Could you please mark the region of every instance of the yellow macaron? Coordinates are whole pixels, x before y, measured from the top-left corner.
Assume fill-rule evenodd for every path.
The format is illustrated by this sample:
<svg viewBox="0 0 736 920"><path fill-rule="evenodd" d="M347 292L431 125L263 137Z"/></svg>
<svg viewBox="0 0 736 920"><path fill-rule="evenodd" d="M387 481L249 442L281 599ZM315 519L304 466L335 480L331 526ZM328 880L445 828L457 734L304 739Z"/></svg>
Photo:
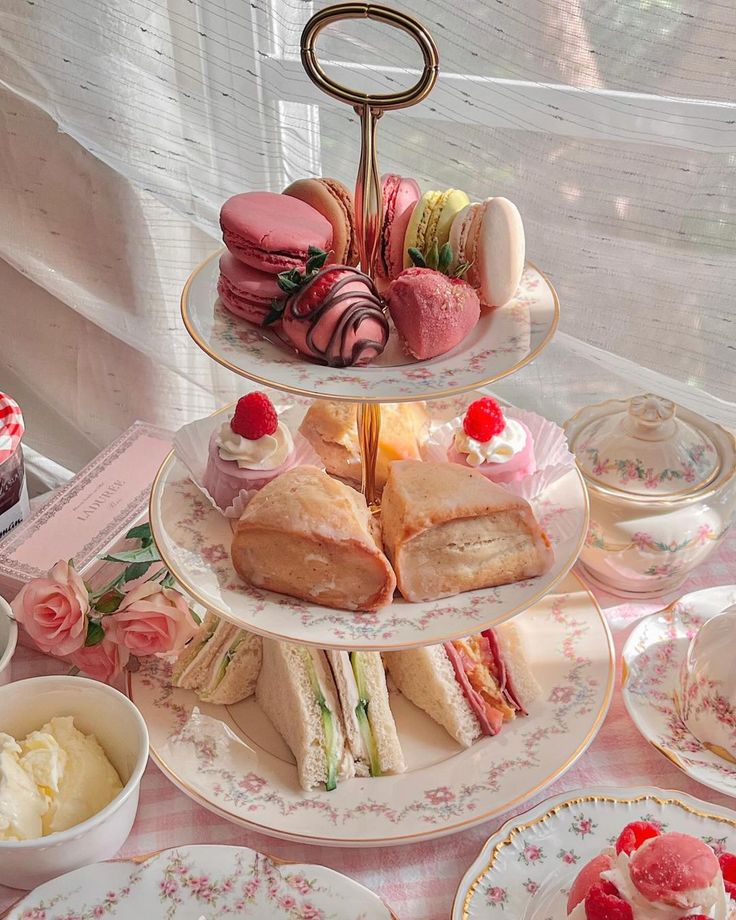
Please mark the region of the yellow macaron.
<svg viewBox="0 0 736 920"><path fill-rule="evenodd" d="M408 224L404 242L404 267L408 268L413 264L408 252L409 248L416 248L426 255L436 242L439 250L448 242L453 221L456 215L469 204L470 200L466 193L457 189L449 189L445 191L426 191L415 206Z"/></svg>

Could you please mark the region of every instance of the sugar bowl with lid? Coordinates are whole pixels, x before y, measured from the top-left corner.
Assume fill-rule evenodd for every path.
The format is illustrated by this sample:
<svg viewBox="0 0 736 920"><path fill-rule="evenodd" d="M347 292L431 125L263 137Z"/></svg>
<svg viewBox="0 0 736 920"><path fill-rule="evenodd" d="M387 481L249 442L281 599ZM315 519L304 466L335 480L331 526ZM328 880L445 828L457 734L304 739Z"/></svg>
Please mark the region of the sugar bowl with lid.
<svg viewBox="0 0 736 920"><path fill-rule="evenodd" d="M586 406L564 424L570 446L590 494L591 522L579 561L593 581L612 593L641 598L658 596L676 589L692 570L712 552L736 518L736 442L732 434L719 425L658 395L648 394L612 401Z"/></svg>

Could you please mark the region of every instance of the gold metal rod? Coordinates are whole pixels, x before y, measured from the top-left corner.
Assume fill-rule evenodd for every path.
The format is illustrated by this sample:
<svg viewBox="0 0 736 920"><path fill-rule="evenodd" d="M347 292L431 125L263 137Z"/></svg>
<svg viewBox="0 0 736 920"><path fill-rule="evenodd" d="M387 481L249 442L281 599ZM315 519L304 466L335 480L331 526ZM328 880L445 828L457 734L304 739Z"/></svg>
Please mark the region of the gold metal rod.
<svg viewBox="0 0 736 920"><path fill-rule="evenodd" d="M358 406L357 419L362 470L361 490L365 497L368 505L373 511L377 503L376 476L376 469L381 422L381 406L377 403L363 403Z"/></svg>
<svg viewBox="0 0 736 920"><path fill-rule="evenodd" d="M361 153L355 188L355 207L356 229L361 267L364 272L373 278L378 251L383 207L377 158L376 141L377 120L382 114L381 109L374 110L367 104L354 107L361 120Z"/></svg>

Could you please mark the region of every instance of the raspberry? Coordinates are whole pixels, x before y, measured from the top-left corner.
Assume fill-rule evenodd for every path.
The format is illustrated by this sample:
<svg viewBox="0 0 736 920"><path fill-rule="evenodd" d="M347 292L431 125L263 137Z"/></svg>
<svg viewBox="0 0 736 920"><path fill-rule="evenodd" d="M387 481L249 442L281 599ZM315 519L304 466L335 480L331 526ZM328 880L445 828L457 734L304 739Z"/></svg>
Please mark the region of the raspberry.
<svg viewBox="0 0 736 920"><path fill-rule="evenodd" d="M505 419L498 403L493 398L485 397L471 403L466 412L463 422L464 431L469 437L484 443L503 431L506 425Z"/></svg>
<svg viewBox="0 0 736 920"><path fill-rule="evenodd" d="M278 418L273 405L267 395L261 392L253 392L244 396L238 401L234 415L230 423L233 432L249 440L256 440L265 435L272 435L278 427Z"/></svg>
<svg viewBox="0 0 736 920"><path fill-rule="evenodd" d="M655 824L645 821L638 821L626 825L616 841L615 849L618 856L622 851L629 855L636 850L648 839L660 836L661 832L659 828Z"/></svg>
<svg viewBox="0 0 736 920"><path fill-rule="evenodd" d="M732 899L736 900L736 855L727 852L721 854L718 858L724 881L725 888L727 893Z"/></svg>
<svg viewBox="0 0 736 920"><path fill-rule="evenodd" d="M590 889L585 899L585 912L586 920L634 920L634 914L631 906L619 897L618 891L611 882L601 881L594 884Z"/></svg>

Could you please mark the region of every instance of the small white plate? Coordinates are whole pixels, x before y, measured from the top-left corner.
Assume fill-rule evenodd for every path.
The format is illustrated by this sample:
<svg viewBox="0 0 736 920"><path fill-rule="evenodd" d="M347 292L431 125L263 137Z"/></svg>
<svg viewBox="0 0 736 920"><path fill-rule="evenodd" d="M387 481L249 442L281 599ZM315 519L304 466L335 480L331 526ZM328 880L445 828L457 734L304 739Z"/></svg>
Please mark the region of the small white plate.
<svg viewBox="0 0 736 920"><path fill-rule="evenodd" d="M15 906L6 916L6 920L27 920L32 917L47 920L73 920L113 916L119 920L140 920L144 918L176 918L180 920L214 920L223 916L246 917L256 920L391 920L394 916L378 897L357 882L323 866L283 863L246 848L199 845L165 850L151 856L96 864L64 875L37 888Z"/></svg>
<svg viewBox="0 0 736 920"><path fill-rule="evenodd" d="M587 532L589 511L587 490L576 466L541 491L532 504L553 545L555 557L553 566L545 575L501 587L472 591L430 602L410 603L397 595L391 604L374 613L336 610L253 587L241 580L233 569L230 556L232 525L207 499L189 477L188 471L172 452L162 466L152 487L149 515L154 539L164 562L187 593L208 609L241 627L266 636L321 647L384 650L430 644L477 632L507 620L548 594L571 569L578 556ZM443 422L463 412L471 397L462 396L427 404L432 419ZM277 406L279 413L310 403L301 397L283 397Z"/></svg>
<svg viewBox="0 0 736 920"><path fill-rule="evenodd" d="M18 627L12 616L12 609L7 602L0 596L0 686L10 682L11 678L11 662L16 649L18 634Z"/></svg>
<svg viewBox="0 0 736 920"><path fill-rule="evenodd" d="M171 663L152 657L141 659L141 670L128 675L128 693L145 718L151 735L151 753L163 772L191 798L230 821L273 835L302 842L339 846L379 846L439 837L482 822L530 798L566 771L588 747L600 728L608 708L613 687L614 655L610 632L594 599L573 574L561 586L563 593L551 595L516 618L528 641L530 664L543 690L528 716L509 723L497 737L483 738L469 749L461 749L445 731L398 693L392 693L391 703L408 769L401 775L350 779L339 784L336 790L305 793L299 788L293 757L253 697L231 707L202 704L192 692L170 687Z"/></svg>
<svg viewBox="0 0 736 920"><path fill-rule="evenodd" d="M703 623L736 602L736 584L700 590L684 596L666 608L641 620L633 629L623 649L622 695L628 712L641 734L661 753L694 780L727 795L736 796L736 765L711 752L691 733L678 714L675 698L680 686L679 673L691 639Z"/></svg>
<svg viewBox="0 0 736 920"><path fill-rule="evenodd" d="M566 900L571 885L582 866L612 842L628 822L646 820L659 824L663 830L683 832L701 838L718 853L724 850L736 851L736 813L699 800L680 792L643 787L630 789L597 788L556 796L513 818L488 840L461 882L454 902L451 920L563 920L566 916Z"/></svg>
<svg viewBox="0 0 736 920"><path fill-rule="evenodd" d="M272 341L262 329L230 314L217 297L220 249L194 270L183 289L181 305L185 326L194 340L211 358L244 377L291 393L325 398L381 402L420 400L465 392L500 379L518 370L533 360L552 339L559 319L559 305L556 293L547 278L533 266L527 264L517 295L503 307L483 310L476 328L451 352L428 361L415 361L404 355L394 331L384 354L368 367L330 368L307 360L277 341Z"/></svg>

